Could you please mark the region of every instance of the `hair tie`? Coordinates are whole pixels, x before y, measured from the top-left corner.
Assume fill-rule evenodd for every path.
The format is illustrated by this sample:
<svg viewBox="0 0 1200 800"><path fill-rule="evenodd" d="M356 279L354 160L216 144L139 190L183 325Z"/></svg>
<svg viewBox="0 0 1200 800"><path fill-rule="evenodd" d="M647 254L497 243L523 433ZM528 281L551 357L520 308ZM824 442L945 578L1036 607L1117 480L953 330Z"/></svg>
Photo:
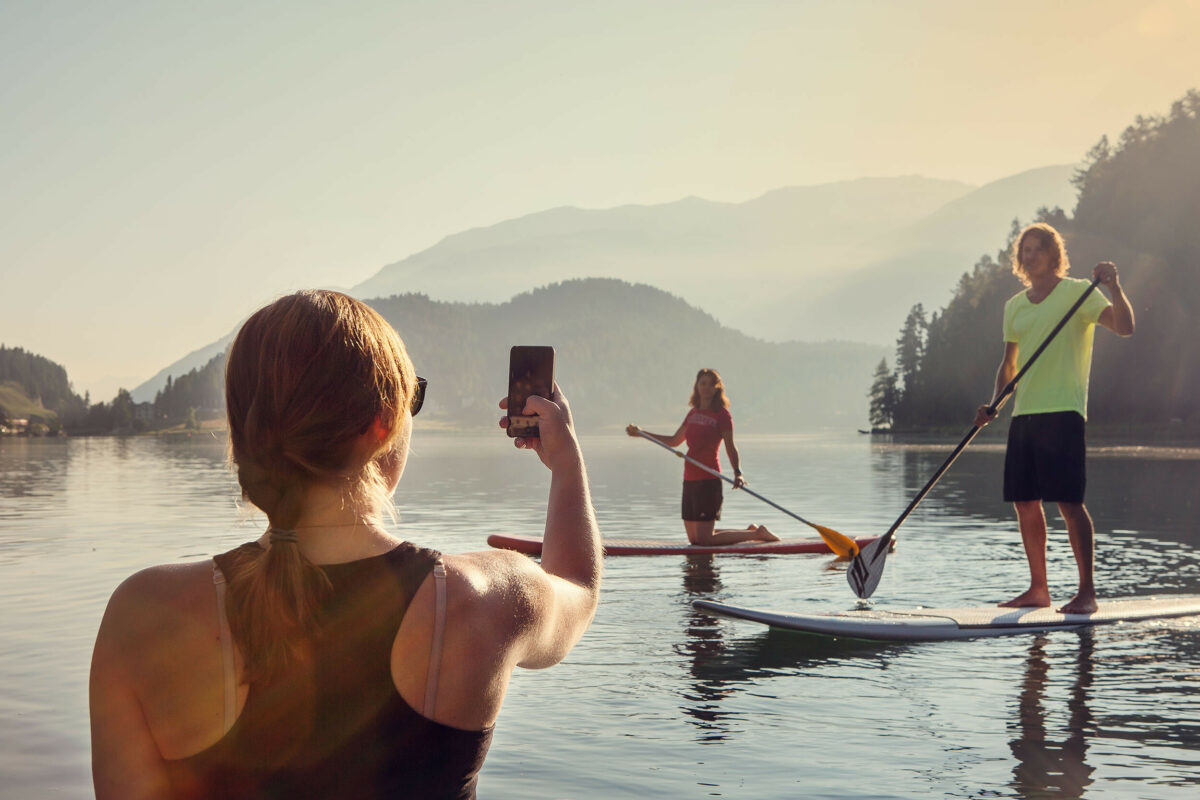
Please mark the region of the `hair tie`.
<svg viewBox="0 0 1200 800"><path fill-rule="evenodd" d="M298 543L298 536L296 530L290 530L270 527L266 530L269 536L269 542L273 544L281 542Z"/></svg>

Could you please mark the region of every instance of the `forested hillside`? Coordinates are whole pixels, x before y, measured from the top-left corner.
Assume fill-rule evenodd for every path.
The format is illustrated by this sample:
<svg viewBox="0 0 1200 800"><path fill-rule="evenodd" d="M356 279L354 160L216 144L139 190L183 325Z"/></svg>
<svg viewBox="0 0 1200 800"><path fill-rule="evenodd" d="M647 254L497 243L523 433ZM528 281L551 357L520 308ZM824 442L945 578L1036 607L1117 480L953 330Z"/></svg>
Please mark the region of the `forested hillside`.
<svg viewBox="0 0 1200 800"><path fill-rule="evenodd" d="M196 424L197 416L210 418L224 413L223 382L224 354L217 355L203 368L194 369L173 380L169 375L165 388L159 392L153 404L136 404L127 390L121 388L110 402L91 403L90 397L76 395L64 367L42 356L17 348L10 348L0 345L0 424L12 419L27 419L29 432L59 432L93 434L126 433L166 428L188 421Z"/></svg>
<svg viewBox="0 0 1200 800"><path fill-rule="evenodd" d="M1113 146L1105 137L1091 150L1075 181L1081 193L1073 214L1043 208L1039 217L1060 229L1067 242L1073 277L1088 277L1097 261L1115 261L1135 311L1138 328L1133 339L1120 339L1104 330L1097 330L1088 419L1105 425L1174 426L1192 436L1200 431L1200 339L1194 313L1200 302L1200 92L1193 90L1174 104L1166 116L1139 117ZM1022 288L1010 269L1010 242L993 258L985 255L960 281L951 303L928 318L919 305L910 312L896 346L895 390L887 402L887 371L876 375L873 422L904 430L969 424L973 408L989 399L1002 349L1001 322L1004 301Z"/></svg>
<svg viewBox="0 0 1200 800"><path fill-rule="evenodd" d="M697 369L712 366L723 375L740 429L777 432L810 430L824 426L854 427L866 413L861 384L883 352L883 348L849 343L766 343L720 325L713 317L658 289L611 279L582 279L561 283L519 295L503 305L434 302L424 295L405 295L369 301L403 336L419 373L431 381L424 415L455 426L490 428L500 414L496 403L506 391L508 348L515 344L547 344L556 347L556 377L571 399L580 429L616 428L632 421L650 428L674 428L682 418Z"/></svg>
<svg viewBox="0 0 1200 800"><path fill-rule="evenodd" d="M191 370L177 377L168 375L166 385L156 394L153 406L156 419L178 421L187 419L189 415L197 412L207 416L224 413L224 379L225 355L222 351L202 367Z"/></svg>
<svg viewBox="0 0 1200 800"><path fill-rule="evenodd" d="M20 417L57 428L61 418L81 414L84 408L84 400L74 393L65 369L51 360L16 347L12 348L0 344L0 387L5 387L0 396L0 422L7 418Z"/></svg>
<svg viewBox="0 0 1200 800"><path fill-rule="evenodd" d="M496 404L506 390L509 347L515 344L547 344L556 347L556 376L573 403L577 426L582 430L615 429L630 422L674 430L684 413L696 371L706 365L722 372L740 429L765 432L805 431L832 425L848 429L860 425L867 408L860 387L886 349L854 343L766 343L721 325L710 315L659 289L612 279L593 278L568 281L521 294L502 304L433 301L425 294L407 294L368 301L401 333L419 374L431 381L421 423L461 429L491 430L501 414ZM224 354L170 382L154 399L157 415L177 415L189 407L206 408L222 395Z"/></svg>
<svg viewBox="0 0 1200 800"><path fill-rule="evenodd" d="M0 344L0 384L11 384L10 389L16 387L32 407L49 411L50 416L76 413L83 410L83 399L71 390L71 380L67 378L67 370L42 356L29 353L21 348L11 348ZM5 414L4 408L0 407L0 414Z"/></svg>

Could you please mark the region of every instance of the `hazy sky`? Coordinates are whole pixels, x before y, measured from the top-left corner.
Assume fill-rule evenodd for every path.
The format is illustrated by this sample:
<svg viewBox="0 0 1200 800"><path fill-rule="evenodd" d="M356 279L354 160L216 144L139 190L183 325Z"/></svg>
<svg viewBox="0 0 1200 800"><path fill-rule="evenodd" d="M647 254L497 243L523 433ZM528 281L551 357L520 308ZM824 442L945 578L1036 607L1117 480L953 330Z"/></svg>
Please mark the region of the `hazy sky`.
<svg viewBox="0 0 1200 800"><path fill-rule="evenodd" d="M739 202L780 186L913 173L980 183L1038 166L1077 161L1102 134L1117 135L1138 114L1157 114L1200 81L1200 1L808 2L397 2L71 2L6 0L0 4L0 342L38 352L65 365L78 390L103 400L230 331L244 315L278 294L308 285L350 286L450 233L561 205L596 207L669 201L688 195Z"/></svg>

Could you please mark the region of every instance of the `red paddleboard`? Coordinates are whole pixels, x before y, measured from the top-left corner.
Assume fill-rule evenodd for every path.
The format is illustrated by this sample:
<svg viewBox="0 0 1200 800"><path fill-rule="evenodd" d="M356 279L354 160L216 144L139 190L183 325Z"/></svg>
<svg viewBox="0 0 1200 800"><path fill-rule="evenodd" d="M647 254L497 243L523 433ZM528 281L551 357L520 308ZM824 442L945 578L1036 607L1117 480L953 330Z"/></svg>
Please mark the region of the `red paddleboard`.
<svg viewBox="0 0 1200 800"><path fill-rule="evenodd" d="M607 539L603 541L605 555L612 556L679 555L684 554L795 554L799 553L828 554L832 552L822 539L786 540L775 542L749 542L719 546L699 546L675 539ZM541 555L543 543L542 537L517 535L493 534L488 537L488 544L493 547L512 550L534 556ZM855 540L860 548L878 538L873 536Z"/></svg>

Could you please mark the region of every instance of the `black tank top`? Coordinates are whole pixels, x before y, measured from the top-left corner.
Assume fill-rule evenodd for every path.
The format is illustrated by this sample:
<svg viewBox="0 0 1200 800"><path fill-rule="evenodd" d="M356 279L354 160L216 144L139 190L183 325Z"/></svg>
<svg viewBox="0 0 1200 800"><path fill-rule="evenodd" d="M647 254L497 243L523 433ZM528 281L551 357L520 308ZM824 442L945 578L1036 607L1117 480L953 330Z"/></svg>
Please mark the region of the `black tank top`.
<svg viewBox="0 0 1200 800"><path fill-rule="evenodd" d="M310 658L271 684L251 685L243 710L231 728L217 743L193 756L166 762L175 799L211 798L225 800L290 798L294 799L475 798L477 778L491 740L493 727L478 731L458 729L429 720L412 709L396 691L390 672L391 652L397 630L417 588L431 570L439 554L405 542L386 554L349 563L323 566L333 587L323 607L321 630L313 638ZM232 552L214 559L227 575Z"/></svg>

